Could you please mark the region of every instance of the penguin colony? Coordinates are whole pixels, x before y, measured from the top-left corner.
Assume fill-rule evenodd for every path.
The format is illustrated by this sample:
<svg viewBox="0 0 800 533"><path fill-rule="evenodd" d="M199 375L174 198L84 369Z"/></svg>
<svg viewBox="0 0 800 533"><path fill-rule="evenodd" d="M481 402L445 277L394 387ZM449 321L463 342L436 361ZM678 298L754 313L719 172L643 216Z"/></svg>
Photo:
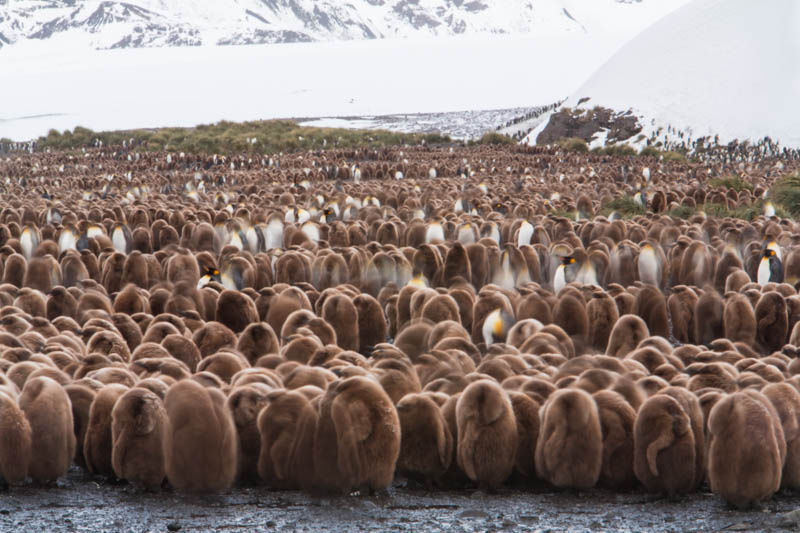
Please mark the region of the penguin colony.
<svg viewBox="0 0 800 533"><path fill-rule="evenodd" d="M798 161L751 160L737 168L752 188L711 187L708 179L730 172L729 160L689 163L572 154L546 147L407 148L232 157L140 152L128 146L71 153L25 154L0 161L0 277L0 475L7 484L54 483L74 463L98 476L121 479L148 490L214 492L242 484L330 493L385 490L398 476L427 486L497 488L505 484L545 483L558 488L640 489L673 497L706 487L737 507L755 506L782 488L800 489L800 227L769 212L748 221L702 215L703 205L745 206L761 200L775 179L798 170ZM634 197L646 214L627 219L600 215L601 206L620 196ZM687 221L665 214L680 205L698 209Z"/></svg>

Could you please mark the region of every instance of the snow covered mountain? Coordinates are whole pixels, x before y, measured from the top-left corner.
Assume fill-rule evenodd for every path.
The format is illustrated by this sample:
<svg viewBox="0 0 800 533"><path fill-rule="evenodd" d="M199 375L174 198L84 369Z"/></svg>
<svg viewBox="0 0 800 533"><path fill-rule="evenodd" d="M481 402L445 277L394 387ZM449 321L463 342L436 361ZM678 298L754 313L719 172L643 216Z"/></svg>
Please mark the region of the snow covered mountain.
<svg viewBox="0 0 800 533"><path fill-rule="evenodd" d="M567 136L579 130L589 137L586 127L598 113L596 107L613 111L626 120L636 116L640 129L625 142L635 145L652 144L667 147L684 147L691 150L700 138L718 137L718 142L758 140L767 136L785 146L800 147L800 123L796 110L800 95L800 5L799 0L771 0L765 3L746 0L695 0L661 20L626 44L563 103L550 120L539 125L529 134L528 142L549 142L555 129L568 130ZM595 121L590 140L594 147L603 143L612 128ZM567 113L573 115L572 125L564 124Z"/></svg>
<svg viewBox="0 0 800 533"><path fill-rule="evenodd" d="M179 46L248 44L466 35L504 34L510 35L539 34L563 35L573 33L604 34L637 32L689 0L348 0L206 0L0 0L0 48L27 41L52 40L56 46L88 47L98 49Z"/></svg>

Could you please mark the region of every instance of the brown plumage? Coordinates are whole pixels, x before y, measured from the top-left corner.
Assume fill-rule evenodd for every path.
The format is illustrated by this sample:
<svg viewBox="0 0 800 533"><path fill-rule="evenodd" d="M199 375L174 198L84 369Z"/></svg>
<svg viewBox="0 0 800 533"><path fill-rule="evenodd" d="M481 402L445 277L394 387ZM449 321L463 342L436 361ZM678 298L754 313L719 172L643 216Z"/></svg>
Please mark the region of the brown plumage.
<svg viewBox="0 0 800 533"><path fill-rule="evenodd" d="M738 392L720 399L710 412L708 423L710 437L708 477L712 492L722 496L731 504L741 509L749 507L771 496L780 489L782 464L778 440L782 436L775 433L772 415L763 402L744 392Z"/></svg>
<svg viewBox="0 0 800 533"><path fill-rule="evenodd" d="M633 470L634 444L634 427L636 416L636 412L621 394L610 390L602 390L593 394L598 410L603 437L603 464L600 476L599 483L604 486L614 488L630 488L636 483L636 477Z"/></svg>
<svg viewBox="0 0 800 533"><path fill-rule="evenodd" d="M692 491L696 478L696 452L695 441L690 418L676 399L667 395L658 394L647 399L639 409L634 427L634 471L636 476L649 492L664 493L671 497Z"/></svg>
<svg viewBox="0 0 800 533"><path fill-rule="evenodd" d="M579 389L561 389L550 395L542 408L541 428L536 448L536 463L537 473L545 480L557 487L567 487L586 489L593 487L598 481L603 466L603 435L597 405L589 394Z"/></svg>
<svg viewBox="0 0 800 533"><path fill-rule="evenodd" d="M160 487L166 475L164 449L165 438L168 430L168 418L161 399L154 393L144 388L137 387L126 392L118 399L111 413L112 421L111 431L113 444L111 460L115 476L154 491Z"/></svg>
<svg viewBox="0 0 800 533"><path fill-rule="evenodd" d="M258 384L240 386L232 390L227 400L227 407L232 414L238 437L239 445L239 463L237 471L239 480L252 483L258 481L257 465L261 448L261 441L257 423L258 417L263 408L269 404L267 397L271 390L269 387Z"/></svg>
<svg viewBox="0 0 800 533"><path fill-rule="evenodd" d="M25 481L32 459L32 432L31 427L25 415L12 396L0 391L0 476L6 484L19 484Z"/></svg>
<svg viewBox="0 0 800 533"><path fill-rule="evenodd" d="M62 387L52 379L45 377L38 377L27 380L19 398L19 406L24 413L31 427L32 453L28 473L38 483L51 483L66 474L75 452L76 440L73 428L73 420L69 397Z"/></svg>
<svg viewBox="0 0 800 533"><path fill-rule="evenodd" d="M299 391L289 391L279 390L268 394L268 406L260 412L257 422L261 446L257 466L259 477L270 487L284 489L295 489L302 488L313 490L316 486L316 477L313 460L314 438L318 415L310 400Z"/></svg>
<svg viewBox="0 0 800 533"><path fill-rule="evenodd" d="M451 434L439 406L427 394L408 394L396 404L401 430L401 444L397 467L398 473L420 481L438 481L448 469L453 456L454 438Z"/></svg>
<svg viewBox="0 0 800 533"><path fill-rule="evenodd" d="M391 483L400 449L401 434L397 412L390 399L377 383L368 378L356 376L330 384L319 406L319 421L316 429L314 447L314 460L319 489L337 492L359 489L374 491L385 489Z"/></svg>
<svg viewBox="0 0 800 533"><path fill-rule="evenodd" d="M169 429L164 442L166 471L169 482L176 490L188 492L207 492L223 490L231 486L236 476L237 462L237 445L236 430L230 413L225 404L225 396L216 388L206 388L194 381L185 380L177 383L170 388L164 401L169 420Z"/></svg>
<svg viewBox="0 0 800 533"><path fill-rule="evenodd" d="M113 476L112 455L113 444L112 433L112 412L115 404L120 397L127 392L128 388L122 385L112 384L104 387L96 393L89 412L89 417L84 444L84 455L88 470L92 473L104 476Z"/></svg>

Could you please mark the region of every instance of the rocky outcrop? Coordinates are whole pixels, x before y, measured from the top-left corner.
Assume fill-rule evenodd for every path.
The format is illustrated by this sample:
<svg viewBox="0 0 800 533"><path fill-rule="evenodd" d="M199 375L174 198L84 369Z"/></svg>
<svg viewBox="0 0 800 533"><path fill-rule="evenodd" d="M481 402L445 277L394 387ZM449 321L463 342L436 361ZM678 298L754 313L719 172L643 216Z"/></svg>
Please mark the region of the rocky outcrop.
<svg viewBox="0 0 800 533"><path fill-rule="evenodd" d="M607 131L606 144L611 144L628 140L641 133L642 127L635 116L631 111L617 112L607 108L596 107L592 109L579 109L575 110L568 108L563 109L552 114L546 126L539 134L536 140L536 144L551 144L563 138L581 138L588 143L592 141L595 135L603 131Z"/></svg>

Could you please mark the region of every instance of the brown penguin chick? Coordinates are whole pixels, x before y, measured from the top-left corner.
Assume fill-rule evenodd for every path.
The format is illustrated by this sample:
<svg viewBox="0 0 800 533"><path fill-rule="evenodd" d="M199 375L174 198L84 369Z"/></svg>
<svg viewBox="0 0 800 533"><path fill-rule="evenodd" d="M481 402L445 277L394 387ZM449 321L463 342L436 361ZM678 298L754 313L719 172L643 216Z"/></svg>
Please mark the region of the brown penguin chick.
<svg viewBox="0 0 800 533"><path fill-rule="evenodd" d="M377 361L373 366L373 374L392 401L396 405L399 400L408 394L420 392L422 387L416 371L414 367L409 361L402 359L386 359Z"/></svg>
<svg viewBox="0 0 800 533"><path fill-rule="evenodd" d="M536 469L540 477L556 487L568 487L580 489L593 488L598 481L602 469L603 457L603 436L597 406L591 395L580 389L561 389L551 394L543 406L541 413L541 427L536 449Z"/></svg>
<svg viewBox="0 0 800 533"><path fill-rule="evenodd" d="M226 326L218 322L207 322L204 326L193 333L192 340L200 352L201 357L206 357L215 353L224 347L235 347L237 340L236 335Z"/></svg>
<svg viewBox="0 0 800 533"><path fill-rule="evenodd" d="M32 452L28 473L37 483L51 483L66 474L75 452L76 443L69 397L62 387L55 381L47 377L38 377L27 380L19 398L19 406L31 426Z"/></svg>
<svg viewBox="0 0 800 533"><path fill-rule="evenodd" d="M699 402L698 398L684 387L678 386L670 386L659 391L659 393L673 397L681 406L690 419L690 426L693 434L695 445L695 473L694 488L698 487L704 480L704 476L706 471L706 448L703 412Z"/></svg>
<svg viewBox="0 0 800 533"><path fill-rule="evenodd" d="M353 299L353 304L355 305L358 317L359 345L358 349L359 353L369 353L375 345L386 341L388 333L388 328L385 316L378 301L368 294L364 293Z"/></svg>
<svg viewBox="0 0 800 533"><path fill-rule="evenodd" d="M135 485L140 485L150 490L156 490L160 487L166 475L164 449L164 443L168 428L168 418L161 399L154 393L144 388L136 387L124 393L117 401L111 413L112 423L111 430L113 446L111 460L114 473L119 479L123 479Z"/></svg>
<svg viewBox="0 0 800 533"><path fill-rule="evenodd" d="M277 335L266 322L256 322L250 324L239 336L236 347L239 352L253 365L261 357L268 354L279 354L280 348Z"/></svg>
<svg viewBox="0 0 800 533"><path fill-rule="evenodd" d="M668 313L667 309L666 300L662 292L655 285L645 285L636 296L636 307L634 313L644 319L645 323L647 324L650 335L668 337L669 333Z"/></svg>
<svg viewBox="0 0 800 533"><path fill-rule="evenodd" d="M117 384L111 384L104 387L97 392L90 408L89 417L84 444L84 455L88 471L94 474L108 477L112 477L114 473L111 459L113 446L112 431L112 413L114 406L119 398L128 391L127 387Z"/></svg>
<svg viewBox="0 0 800 533"><path fill-rule="evenodd" d="M800 392L794 387L788 383L772 383L761 389L761 393L772 403L779 416L786 444L786 455L781 478L781 487L793 490L800 489Z"/></svg>
<svg viewBox="0 0 800 533"><path fill-rule="evenodd" d="M23 287L23 283L27 267L27 263L25 257L19 254L15 253L5 259L2 282L5 284L10 284L18 288Z"/></svg>
<svg viewBox="0 0 800 533"><path fill-rule="evenodd" d="M742 510L770 497L780 489L782 464L778 440L781 436L776 434L772 416L766 405L752 395L744 392L738 392L720 399L710 411L708 426L710 438L708 478L712 492L720 495L730 504Z"/></svg>
<svg viewBox="0 0 800 533"><path fill-rule="evenodd" d="M237 464L237 437L234 422L225 404L225 395L217 388L207 388L192 380L182 380L170 387L164 403L169 420L169 427L164 443L166 471L169 482L176 490L188 492L209 492L220 491L230 487L235 479Z"/></svg>
<svg viewBox="0 0 800 533"><path fill-rule="evenodd" d="M336 333L336 344L345 350L357 351L359 347L359 343L358 314L355 306L350 298L343 294L336 294L327 298L322 308L321 318L331 325Z"/></svg>
<svg viewBox="0 0 800 533"><path fill-rule="evenodd" d="M81 384L72 383L63 387L70 400L74 424L74 431L76 439L76 448L74 460L79 466L86 467L86 463L84 455L84 447L89 421L89 416L91 405L95 397L95 391L89 387Z"/></svg>
<svg viewBox="0 0 800 533"><path fill-rule="evenodd" d="M589 329L587 337L587 347L590 347L597 351L604 351L608 345L608 341L614 326L619 318L619 312L615 302L608 293L602 292L594 292L586 307L586 311L589 325Z"/></svg>
<svg viewBox="0 0 800 533"><path fill-rule="evenodd" d="M314 438L318 415L311 400L300 391L277 390L268 395L268 405L259 413L257 421L261 446L257 466L259 476L269 487L289 490L302 488L312 490L316 485L316 479L313 458Z"/></svg>
<svg viewBox="0 0 800 533"><path fill-rule="evenodd" d="M553 322L564 330L572 339L577 351L582 353L587 341L587 337L589 330L589 321L585 305L582 298L568 294L563 294L558 300L553 311Z"/></svg>
<svg viewBox="0 0 800 533"><path fill-rule="evenodd" d="M130 315L140 312L145 312L150 311L149 300L140 293L140 289L135 284L126 284L114 299L113 306L115 312Z"/></svg>
<svg viewBox="0 0 800 533"><path fill-rule="evenodd" d="M348 491L353 489L374 491L386 489L393 479L396 461L399 455L401 439L400 427L397 412L389 397L375 381L365 377L355 376L330 384L319 405L319 419L314 440L314 461L319 489L327 491Z"/></svg>
<svg viewBox="0 0 800 533"><path fill-rule="evenodd" d="M232 350L226 349L218 352L203 359L198 363L197 372L209 372L216 375L225 383L229 384L233 375L249 366L246 360L239 354Z"/></svg>
<svg viewBox="0 0 800 533"><path fill-rule="evenodd" d="M185 364L191 373L196 372L197 366L201 360L200 352L196 345L191 340L180 334L172 334L165 337L161 342L161 346L168 352L170 356Z"/></svg>
<svg viewBox="0 0 800 533"><path fill-rule="evenodd" d="M445 419L437 403L426 394L414 393L405 396L396 404L401 430L401 445L397 465L398 473L420 482L439 482L449 467L453 456L455 438L451 435Z"/></svg>
<svg viewBox="0 0 800 533"><path fill-rule="evenodd" d="M59 264L50 256L32 258L28 264L23 283L23 287L28 287L46 294L50 292L54 286L61 284L61 272Z"/></svg>
<svg viewBox="0 0 800 533"><path fill-rule="evenodd" d="M707 291L699 297L696 303L694 313L694 343L708 345L713 341L724 336L724 304L720 296L715 292L711 291Z"/></svg>
<svg viewBox="0 0 800 533"><path fill-rule="evenodd" d="M693 490L696 477L696 447L690 419L678 401L669 395L657 394L647 399L639 409L634 426L634 471L636 476L649 492L666 494L671 498L678 494L683 494Z"/></svg>
<svg viewBox="0 0 800 533"><path fill-rule="evenodd" d="M517 445L517 432L516 421L510 399L504 390L493 380L479 379L466 387L460 396L456 408L457 432L457 460L460 467L472 481L483 487L494 489L500 486L512 473L516 457Z"/></svg>
<svg viewBox="0 0 800 533"><path fill-rule="evenodd" d="M511 391L507 392L511 402L517 427L517 446L514 469L517 474L531 479L536 476L535 463L535 450L539 435L541 422L539 415L540 404L524 392Z"/></svg>
<svg viewBox="0 0 800 533"><path fill-rule="evenodd" d="M238 386L232 390L227 399L227 408L232 414L238 437L239 445L239 454L238 479L250 483L255 483L258 479L257 465L261 447L260 435L257 425L258 414L268 405L267 395L272 391L269 387L257 384Z"/></svg>
<svg viewBox="0 0 800 533"><path fill-rule="evenodd" d="M632 487L636 482L636 477L633 470L634 446L634 427L636 416L636 412L622 395L610 390L602 390L592 394L598 409L603 438L603 464L599 480L600 485L615 489Z"/></svg>
<svg viewBox="0 0 800 533"><path fill-rule="evenodd" d="M748 298L741 294L736 293L728 297L725 304L723 318L725 337L734 342L743 342L749 346L753 346L756 338L756 332L757 328L755 312Z"/></svg>
<svg viewBox="0 0 800 533"><path fill-rule="evenodd" d="M756 341L766 354L779 350L786 342L789 332L787 308L785 300L778 292L767 292L761 296L755 308L755 316L757 324L757 330Z"/></svg>
<svg viewBox="0 0 800 533"><path fill-rule="evenodd" d="M673 292L669 297L667 303L672 324L672 335L680 342L686 343L691 342L694 338L694 312L698 298L697 294L693 290L685 286L681 285L673 287Z"/></svg>
<svg viewBox="0 0 800 533"><path fill-rule="evenodd" d="M634 314L622 315L614 326L611 332L606 350L606 354L614 357L623 358L637 347L640 342L649 336L649 331L646 324L643 319Z"/></svg>
<svg viewBox="0 0 800 533"><path fill-rule="evenodd" d="M23 412L17 404L16 400L4 392L0 392L0 477L5 483L14 485L23 483L27 476L32 457L32 432L31 427Z"/></svg>
<svg viewBox="0 0 800 533"><path fill-rule="evenodd" d="M459 308L455 300L447 294L438 294L432 296L422 305L420 315L423 318L435 323L446 321L456 321L460 322Z"/></svg>
<svg viewBox="0 0 800 533"><path fill-rule="evenodd" d="M249 324L259 322L259 316L255 304L252 299L242 292L234 290L224 290L219 296L216 303L215 320L231 329L234 333L238 334L242 332Z"/></svg>

